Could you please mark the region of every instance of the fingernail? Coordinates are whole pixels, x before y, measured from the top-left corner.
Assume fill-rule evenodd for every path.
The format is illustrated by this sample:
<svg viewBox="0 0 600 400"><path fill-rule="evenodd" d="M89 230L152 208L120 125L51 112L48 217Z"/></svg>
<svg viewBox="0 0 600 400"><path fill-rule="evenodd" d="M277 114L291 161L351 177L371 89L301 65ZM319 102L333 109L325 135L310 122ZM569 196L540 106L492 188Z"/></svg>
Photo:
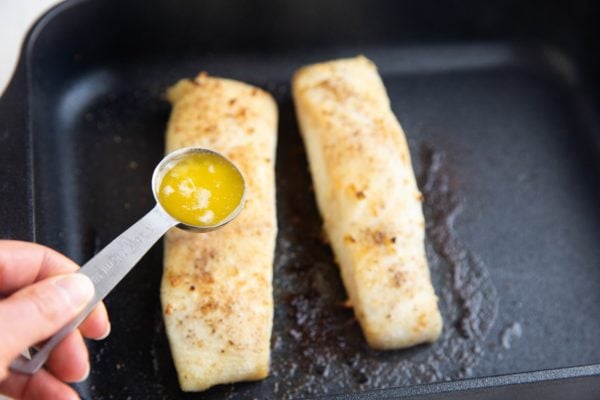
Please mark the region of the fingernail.
<svg viewBox="0 0 600 400"><path fill-rule="evenodd" d="M97 338L96 340L103 340L107 338L111 332L111 324L109 323L107 328L105 332L102 336Z"/></svg>
<svg viewBox="0 0 600 400"><path fill-rule="evenodd" d="M88 362L87 367L87 369L85 373L81 378L76 381L75 382L75 383L79 383L84 381L89 377L90 371L90 365Z"/></svg>
<svg viewBox="0 0 600 400"><path fill-rule="evenodd" d="M70 303L76 308L82 307L90 301L94 293L94 286L88 277L79 273L75 273L65 276L56 281L56 285L60 288Z"/></svg>

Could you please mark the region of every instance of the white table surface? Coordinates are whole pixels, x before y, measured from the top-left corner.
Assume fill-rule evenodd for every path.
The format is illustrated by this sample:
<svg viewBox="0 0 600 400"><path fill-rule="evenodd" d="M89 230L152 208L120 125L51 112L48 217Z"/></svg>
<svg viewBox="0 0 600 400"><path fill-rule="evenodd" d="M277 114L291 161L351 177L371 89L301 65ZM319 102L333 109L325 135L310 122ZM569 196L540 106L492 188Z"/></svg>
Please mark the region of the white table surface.
<svg viewBox="0 0 600 400"><path fill-rule="evenodd" d="M63 0L0 0L0 95L2 94L13 74L20 52L23 40L32 24L46 11L54 5L59 3Z"/></svg>

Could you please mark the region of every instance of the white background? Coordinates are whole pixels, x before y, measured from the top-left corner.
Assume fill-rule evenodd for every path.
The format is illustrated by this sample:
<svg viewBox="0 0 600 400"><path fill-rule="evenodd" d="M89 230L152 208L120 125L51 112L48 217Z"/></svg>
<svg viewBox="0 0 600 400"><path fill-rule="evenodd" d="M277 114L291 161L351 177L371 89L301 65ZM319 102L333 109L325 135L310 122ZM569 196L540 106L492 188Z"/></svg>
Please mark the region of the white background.
<svg viewBox="0 0 600 400"><path fill-rule="evenodd" d="M3 92L13 74L20 52L23 40L32 24L46 11L54 5L59 3L63 0L0 0L0 96Z"/></svg>

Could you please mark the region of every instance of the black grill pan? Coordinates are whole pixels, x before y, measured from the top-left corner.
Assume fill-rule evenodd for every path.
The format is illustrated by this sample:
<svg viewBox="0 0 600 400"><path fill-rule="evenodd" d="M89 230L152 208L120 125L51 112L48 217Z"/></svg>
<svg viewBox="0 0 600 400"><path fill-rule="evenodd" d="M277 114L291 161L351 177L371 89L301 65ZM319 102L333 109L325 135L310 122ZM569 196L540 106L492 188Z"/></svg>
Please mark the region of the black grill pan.
<svg viewBox="0 0 600 400"><path fill-rule="evenodd" d="M162 247L157 245L107 299L114 330L106 341L90 344L92 373L77 389L87 399L179 399L328 398L379 399L410 397L429 399L596 399L600 397L600 152L597 24L600 14L592 1L353 1L127 1L70 0L47 13L29 33L15 77L0 102L0 236L37 241L65 252L78 262L84 262L151 207L150 175L161 156L169 107L162 94L171 83L201 71L254 83L274 94L280 109L277 184L279 230L274 271L275 318L272 345L272 375L262 382L222 385L201 394L180 392L161 317L158 292L162 266ZM443 337L434 345L393 352L376 352L367 347L351 311L343 307L345 295L330 248L322 242L320 221L290 95L289 81L294 70L307 63L363 53L378 64L395 112L406 131L420 187L425 195L428 256L445 323Z"/></svg>

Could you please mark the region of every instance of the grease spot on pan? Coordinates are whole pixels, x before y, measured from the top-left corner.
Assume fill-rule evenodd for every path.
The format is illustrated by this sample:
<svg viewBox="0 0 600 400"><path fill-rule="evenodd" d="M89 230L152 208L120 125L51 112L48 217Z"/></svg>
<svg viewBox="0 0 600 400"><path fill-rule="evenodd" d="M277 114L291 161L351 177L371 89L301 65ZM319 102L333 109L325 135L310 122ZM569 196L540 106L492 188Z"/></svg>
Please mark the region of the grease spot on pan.
<svg viewBox="0 0 600 400"><path fill-rule="evenodd" d="M426 250L444 321L444 331L436 343L403 350L385 352L372 350L367 346L352 311L345 306L346 295L331 250L321 239L321 225L315 222L316 207L310 191L289 190L296 184L288 180L278 181L278 193L289 208L279 218L299 222L281 226L275 268L275 314L270 378L255 385L258 393L276 398L291 398L359 391L465 378L473 374L484 351L484 342L495 321L498 304L497 292L489 276L484 262L461 241L454 228L454 223L460 216L464 202L443 153L424 146L421 156L423 174L419 181L424 197L424 210L427 222ZM244 396L238 385L232 385L228 398ZM299 161L297 173L301 176L303 163ZM302 148L297 148L298 156L302 156Z"/></svg>

